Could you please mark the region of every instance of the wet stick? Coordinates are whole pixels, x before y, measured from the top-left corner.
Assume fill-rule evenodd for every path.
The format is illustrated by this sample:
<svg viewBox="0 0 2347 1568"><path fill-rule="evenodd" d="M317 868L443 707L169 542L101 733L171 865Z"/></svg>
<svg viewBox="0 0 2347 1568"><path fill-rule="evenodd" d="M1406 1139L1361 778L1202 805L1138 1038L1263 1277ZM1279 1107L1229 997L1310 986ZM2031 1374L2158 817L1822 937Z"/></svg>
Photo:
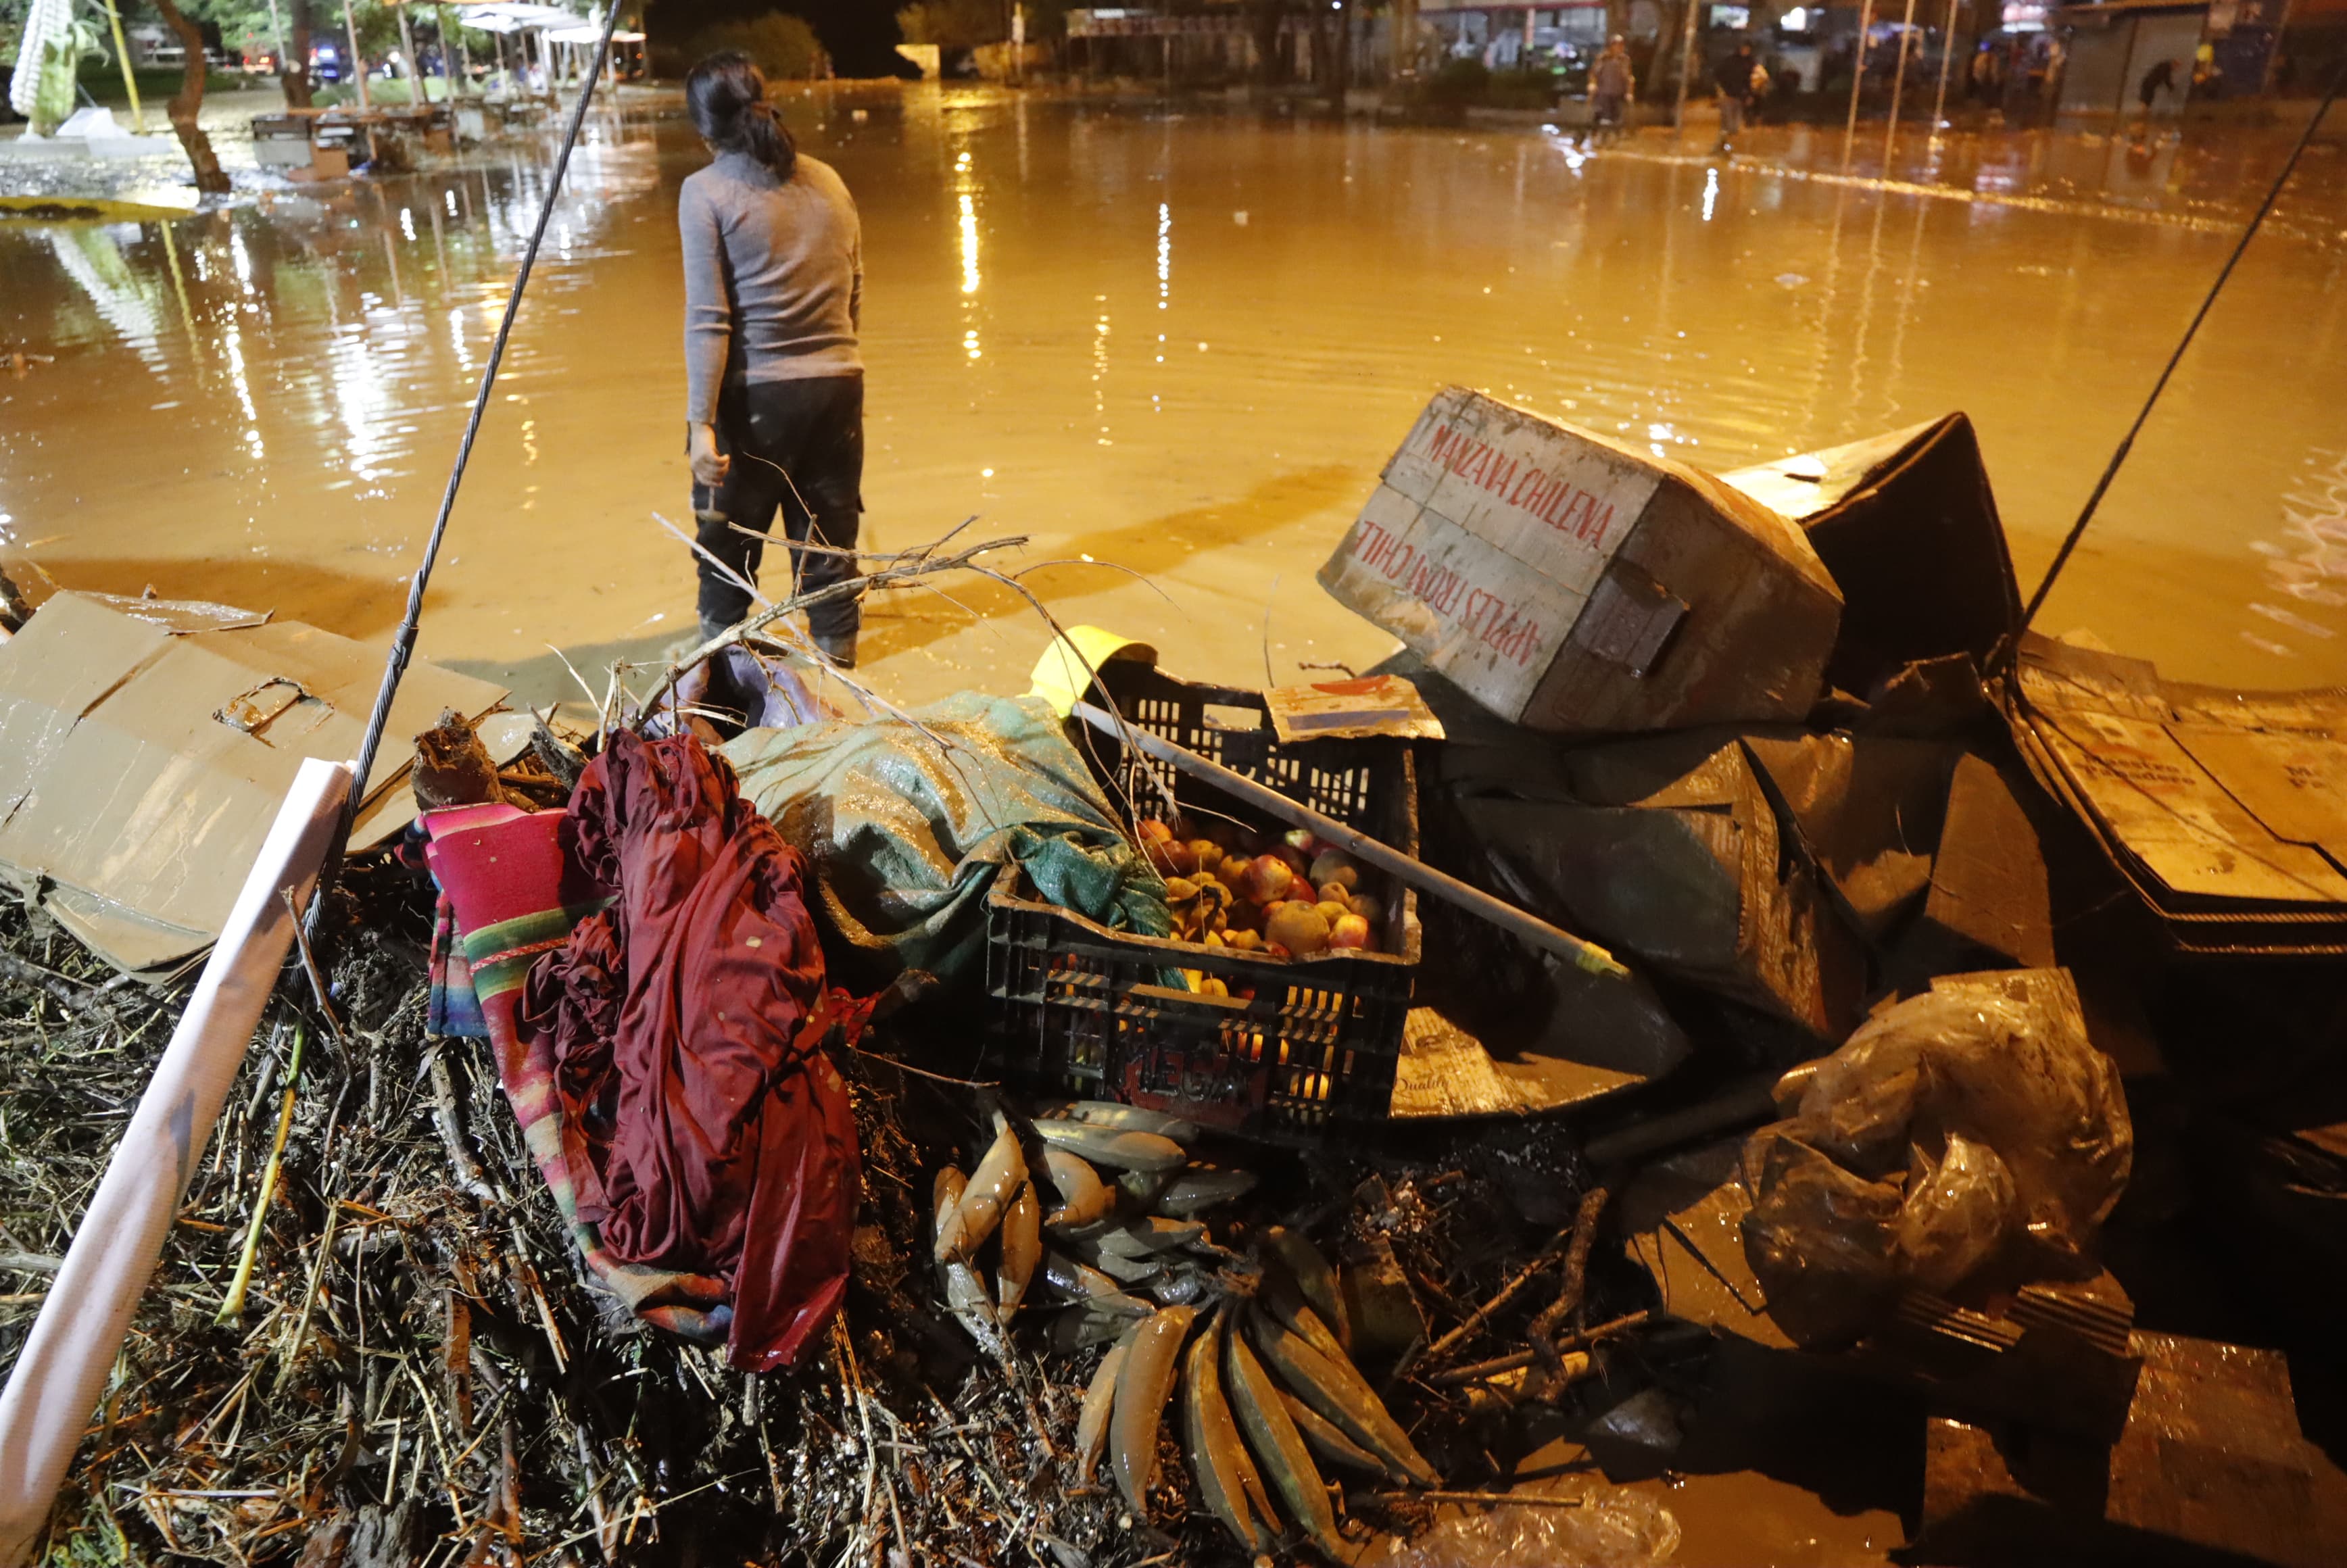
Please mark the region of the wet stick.
<svg viewBox="0 0 2347 1568"><path fill-rule="evenodd" d="M264 1168L237 1270L214 1322L221 1327L231 1326L241 1317L245 1296L249 1286L267 1213L273 1197L296 1103L297 1089L306 1036L305 1027L297 1020L293 1029L292 1051L272 1151Z"/></svg>

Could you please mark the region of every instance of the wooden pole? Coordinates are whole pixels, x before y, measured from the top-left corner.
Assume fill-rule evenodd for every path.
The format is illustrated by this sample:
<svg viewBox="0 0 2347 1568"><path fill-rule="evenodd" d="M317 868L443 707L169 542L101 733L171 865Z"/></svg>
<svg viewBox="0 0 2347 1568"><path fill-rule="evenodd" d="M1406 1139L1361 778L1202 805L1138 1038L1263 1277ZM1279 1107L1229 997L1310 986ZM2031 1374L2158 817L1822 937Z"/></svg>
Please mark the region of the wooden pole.
<svg viewBox="0 0 2347 1568"><path fill-rule="evenodd" d="M1685 10L1685 22L1674 123L1675 135L1683 129L1684 114L1694 62L1697 0L1683 0Z"/></svg>
<svg viewBox="0 0 2347 1568"><path fill-rule="evenodd" d="M409 80L409 99L411 106L421 104L424 100L421 96L425 90L414 41L408 4L401 3L397 6L402 42Z"/></svg>
<svg viewBox="0 0 2347 1568"><path fill-rule="evenodd" d="M1126 726L1092 704L1079 702L1073 713L1102 732L1215 787L1266 814L1304 829L1414 887L1488 921L1532 946L1558 954L1586 972L1626 978L1630 972L1600 946L1582 939L1231 770L1143 730Z"/></svg>
<svg viewBox="0 0 2347 1568"><path fill-rule="evenodd" d="M355 72L362 108L371 108L371 98L369 91L364 60L360 52L350 0L343 0L346 28L346 36L350 52L349 67Z"/></svg>
<svg viewBox="0 0 2347 1568"><path fill-rule="evenodd" d="M1841 165L1846 171L1852 157L1855 131L1862 89L1869 35L1872 17L1872 0L1862 0L1860 26L1856 39L1851 93Z"/></svg>
<svg viewBox="0 0 2347 1568"><path fill-rule="evenodd" d="M436 11L440 34L444 74L449 73L449 96L452 101L469 88L469 56L464 41L461 25L452 26L452 17L448 7L443 4ZM456 63L452 68L449 52L452 37L456 51Z"/></svg>

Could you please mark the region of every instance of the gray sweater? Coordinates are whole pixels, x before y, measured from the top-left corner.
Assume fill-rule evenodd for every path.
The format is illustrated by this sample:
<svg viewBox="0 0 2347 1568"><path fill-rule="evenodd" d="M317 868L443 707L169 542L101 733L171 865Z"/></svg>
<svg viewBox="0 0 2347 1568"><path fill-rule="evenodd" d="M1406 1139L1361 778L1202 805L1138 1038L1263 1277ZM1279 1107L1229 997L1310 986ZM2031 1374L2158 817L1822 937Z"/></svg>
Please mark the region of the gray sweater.
<svg viewBox="0 0 2347 1568"><path fill-rule="evenodd" d="M686 299L684 343L688 382L688 421L713 423L721 384L764 382L860 374L863 367L857 342L862 280L859 219L853 200L835 170L802 153L786 182L745 154L728 151L682 182L679 213Z"/></svg>

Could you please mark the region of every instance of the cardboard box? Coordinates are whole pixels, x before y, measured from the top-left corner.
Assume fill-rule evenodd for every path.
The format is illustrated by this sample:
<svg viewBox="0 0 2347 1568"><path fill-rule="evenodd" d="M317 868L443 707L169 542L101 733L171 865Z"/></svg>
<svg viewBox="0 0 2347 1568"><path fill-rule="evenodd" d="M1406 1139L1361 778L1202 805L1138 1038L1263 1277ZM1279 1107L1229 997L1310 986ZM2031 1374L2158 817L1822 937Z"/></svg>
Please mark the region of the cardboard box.
<svg viewBox="0 0 2347 1568"><path fill-rule="evenodd" d="M1799 527L1748 496L1692 468L1646 456L1463 388L1450 387L1433 399L1383 473L1382 481L1318 579L1338 600L1393 632L1437 671L1501 717L1542 730L1571 733L1639 731L1718 722L1799 721L1814 704L1840 623L1841 595Z"/></svg>

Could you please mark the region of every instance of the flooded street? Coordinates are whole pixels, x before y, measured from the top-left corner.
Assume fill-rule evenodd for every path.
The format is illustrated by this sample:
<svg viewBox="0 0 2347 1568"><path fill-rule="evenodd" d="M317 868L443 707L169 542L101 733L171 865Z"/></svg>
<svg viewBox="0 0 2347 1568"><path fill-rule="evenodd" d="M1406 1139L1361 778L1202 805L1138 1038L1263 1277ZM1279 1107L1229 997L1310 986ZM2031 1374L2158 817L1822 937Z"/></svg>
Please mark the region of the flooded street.
<svg viewBox="0 0 2347 1568"><path fill-rule="evenodd" d="M1430 392L1453 380L1717 469L1967 410L1979 426L2025 590L2034 584L2270 176L2274 138L2137 157L2117 142L2024 135L1907 148L1881 183L1875 146L1841 178L1839 131L1756 134L1752 165L1706 162L1659 138L1594 158L1539 131L1379 128L908 88L794 100L803 146L840 168L864 212L870 438L866 548L913 547L977 514L970 537L1028 536L1029 579L1061 615L1153 641L1181 673L1255 684L1312 661L1372 662L1392 641L1330 602L1311 579ZM448 170L284 195L169 225L0 224L0 348L55 357L0 381L0 509L14 546L67 586L219 599L377 637L395 622L548 164L535 141L486 151ZM611 655L647 659L692 626L691 567L653 514L686 515L675 190L703 157L679 114L641 97L591 119L477 448L425 623L425 654L548 698L578 694L549 644L590 673ZM2272 686L2347 682L2347 157L2320 146L2212 316L2045 616L2190 679ZM866 661L900 697L1020 685L1044 633L1010 589L973 580L966 592L898 595L867 611Z"/></svg>

